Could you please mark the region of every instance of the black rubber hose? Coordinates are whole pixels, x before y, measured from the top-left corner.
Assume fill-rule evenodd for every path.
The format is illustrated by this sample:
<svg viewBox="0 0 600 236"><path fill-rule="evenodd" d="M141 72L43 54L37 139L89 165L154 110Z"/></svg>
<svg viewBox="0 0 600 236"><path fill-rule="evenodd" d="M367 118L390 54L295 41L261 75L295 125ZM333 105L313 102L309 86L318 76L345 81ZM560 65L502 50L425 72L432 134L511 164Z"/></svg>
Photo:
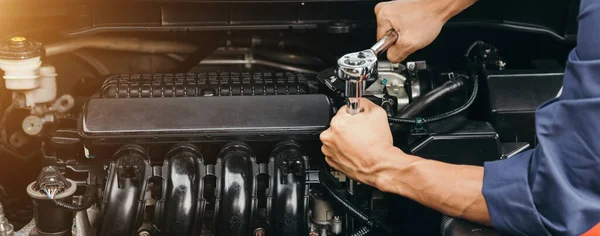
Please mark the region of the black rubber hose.
<svg viewBox="0 0 600 236"><path fill-rule="evenodd" d="M465 81L459 77L457 78L446 82L440 86L432 90L424 95L419 97L412 102L408 105L398 114L397 118L401 118L405 119L414 117L420 114L425 110L434 104L438 101L451 93L456 91L463 87Z"/></svg>
<svg viewBox="0 0 600 236"><path fill-rule="evenodd" d="M478 80L474 77L474 88L467 102L460 107L448 112L431 117L421 118L418 122L414 117L438 100L448 94L457 90L461 87L464 86L464 80L461 79L462 82L454 82L450 81L444 84L442 89L437 88L419 98L409 105L411 105L416 108L410 108L410 111L408 105L398 117L388 117L389 123L398 124L414 124L419 123L423 124L437 121L451 117L464 111L472 105L478 93ZM461 77L467 77L463 75L458 75ZM456 86L460 84L460 87ZM413 105L416 103L420 104ZM427 97L429 98L422 98Z"/></svg>
<svg viewBox="0 0 600 236"><path fill-rule="evenodd" d="M481 225L460 219L453 218L448 216L443 216L440 230L442 236L499 236L504 235L500 231Z"/></svg>
<svg viewBox="0 0 600 236"><path fill-rule="evenodd" d="M371 229L365 226L366 227L363 227L358 230L350 235L351 236L365 236L371 233Z"/></svg>
<svg viewBox="0 0 600 236"><path fill-rule="evenodd" d="M321 171L321 184L326 194L330 196L336 203L347 211L351 215L356 219L360 220L364 224L370 229L377 228L382 228L379 223L370 219L366 214L362 212L351 203L338 193L335 188L329 185L328 176L322 176L327 175L325 171Z"/></svg>
<svg viewBox="0 0 600 236"><path fill-rule="evenodd" d="M55 204L60 207L74 212L81 211L83 211L93 206L96 202L97 189L95 185L89 185L87 188L85 193L84 193L81 205L77 205L59 200L58 199L54 199Z"/></svg>
<svg viewBox="0 0 600 236"><path fill-rule="evenodd" d="M342 207L355 218L359 220L363 223L370 227L374 227L375 223L369 219L369 217L358 209L354 207L351 203L341 196L340 197L335 189L331 189L327 184L322 183L323 187L324 188L326 193Z"/></svg>

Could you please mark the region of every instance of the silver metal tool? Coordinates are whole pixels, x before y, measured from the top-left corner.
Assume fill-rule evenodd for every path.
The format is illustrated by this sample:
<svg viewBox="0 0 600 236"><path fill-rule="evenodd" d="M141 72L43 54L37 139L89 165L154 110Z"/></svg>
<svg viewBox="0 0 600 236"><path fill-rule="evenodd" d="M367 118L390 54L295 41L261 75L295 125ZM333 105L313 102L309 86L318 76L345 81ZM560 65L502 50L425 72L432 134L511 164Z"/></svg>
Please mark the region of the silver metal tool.
<svg viewBox="0 0 600 236"><path fill-rule="evenodd" d="M385 34L385 36L376 43L369 49L357 52L350 53L345 55L338 60L338 65L337 76L346 82L346 92L348 112L353 115L360 113L360 99L364 91L364 82L376 74L378 65L378 61L377 56L393 45L394 45L398 38L398 32L392 29Z"/></svg>

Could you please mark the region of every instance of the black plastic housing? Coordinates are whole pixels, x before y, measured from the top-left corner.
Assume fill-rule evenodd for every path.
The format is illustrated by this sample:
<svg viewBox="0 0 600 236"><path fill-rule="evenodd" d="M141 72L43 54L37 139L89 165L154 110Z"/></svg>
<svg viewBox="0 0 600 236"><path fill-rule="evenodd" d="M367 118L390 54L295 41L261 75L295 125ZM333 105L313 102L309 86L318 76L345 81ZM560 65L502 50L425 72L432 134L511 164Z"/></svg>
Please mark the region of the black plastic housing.
<svg viewBox="0 0 600 236"><path fill-rule="evenodd" d="M272 233L275 235L295 236L308 235L307 218L307 213L309 193L309 189L306 183L306 171L309 167L308 157L297 143L290 141L285 141L278 144L271 154L269 165L269 169L271 177L270 186L272 201L272 205L270 215L270 223L272 227Z"/></svg>
<svg viewBox="0 0 600 236"><path fill-rule="evenodd" d="M455 164L472 165L477 165L482 166L485 161L491 161L500 159L502 155L502 151L498 135L492 126L486 122L467 121L462 125L451 132L436 134L413 141L409 145L411 153L422 157Z"/></svg>
<svg viewBox="0 0 600 236"><path fill-rule="evenodd" d="M220 178L220 184L217 188L216 203L214 222L215 235L249 235L252 229L251 224L256 213L257 200L257 190L256 177L258 173L258 166L255 155L246 144L234 142L225 146L219 155L217 164L216 173Z"/></svg>
<svg viewBox="0 0 600 236"><path fill-rule="evenodd" d="M502 142L528 142L532 147L536 145L535 116L536 109L545 102L556 97L562 85L564 73L536 71L534 72L528 71L522 72L516 71L499 72L490 73L487 78L490 95L491 118L491 122L498 133L499 137Z"/></svg>
<svg viewBox="0 0 600 236"><path fill-rule="evenodd" d="M37 235L46 236L44 235L61 236L66 236L73 235L71 231L73 223L73 212L60 207L52 200L47 199L45 200L32 198L34 210L34 215L36 226L36 231ZM60 200L67 201L72 201L72 196L68 197Z"/></svg>
<svg viewBox="0 0 600 236"><path fill-rule="evenodd" d="M145 207L144 194L146 190L148 178L152 175L152 169L147 161L148 157L145 149L137 145L125 145L114 155L115 160L111 162L102 202L101 224L96 235L106 236L127 235L131 235L137 232L142 223L143 212Z"/></svg>
<svg viewBox="0 0 600 236"><path fill-rule="evenodd" d="M163 165L166 185L166 197L162 211L161 217L164 224L163 229L164 235L197 235L201 226L201 222L204 211L205 203L200 196L200 182L205 175L205 171L203 162L202 155L195 146L187 144L183 144L175 147L169 151Z"/></svg>

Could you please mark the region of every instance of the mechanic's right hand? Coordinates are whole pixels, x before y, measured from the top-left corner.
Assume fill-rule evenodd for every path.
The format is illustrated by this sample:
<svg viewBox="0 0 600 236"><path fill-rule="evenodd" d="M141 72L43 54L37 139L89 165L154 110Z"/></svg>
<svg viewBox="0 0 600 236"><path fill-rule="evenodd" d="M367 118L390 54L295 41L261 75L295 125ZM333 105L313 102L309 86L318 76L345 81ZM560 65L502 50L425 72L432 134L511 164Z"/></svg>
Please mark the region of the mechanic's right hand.
<svg viewBox="0 0 600 236"><path fill-rule="evenodd" d="M391 29L395 29L399 33L399 37L395 45L389 48L387 52L387 56L390 61L396 63L403 61L409 55L418 50L423 48L431 43L439 34L443 25L452 17L476 2L478 0L394 0L396 1L383 2L376 5L375 10L378 25L377 34L377 39L383 37L386 32Z"/></svg>

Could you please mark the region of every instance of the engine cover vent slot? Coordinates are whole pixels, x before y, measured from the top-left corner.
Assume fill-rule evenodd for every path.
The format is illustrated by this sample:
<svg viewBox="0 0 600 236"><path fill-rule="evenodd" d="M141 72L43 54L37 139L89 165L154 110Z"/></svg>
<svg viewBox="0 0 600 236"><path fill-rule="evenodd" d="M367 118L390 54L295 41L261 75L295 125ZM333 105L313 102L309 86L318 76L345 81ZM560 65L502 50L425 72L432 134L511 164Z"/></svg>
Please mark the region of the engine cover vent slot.
<svg viewBox="0 0 600 236"><path fill-rule="evenodd" d="M208 73L182 73L174 74L170 73L158 74L130 74L114 75L108 78L104 83L102 87L102 98L139 98L162 97L192 97L215 96L264 95L284 95L307 94L312 93L309 81L312 75L288 72L279 72L275 73L265 72L248 73L226 72L212 72Z"/></svg>

